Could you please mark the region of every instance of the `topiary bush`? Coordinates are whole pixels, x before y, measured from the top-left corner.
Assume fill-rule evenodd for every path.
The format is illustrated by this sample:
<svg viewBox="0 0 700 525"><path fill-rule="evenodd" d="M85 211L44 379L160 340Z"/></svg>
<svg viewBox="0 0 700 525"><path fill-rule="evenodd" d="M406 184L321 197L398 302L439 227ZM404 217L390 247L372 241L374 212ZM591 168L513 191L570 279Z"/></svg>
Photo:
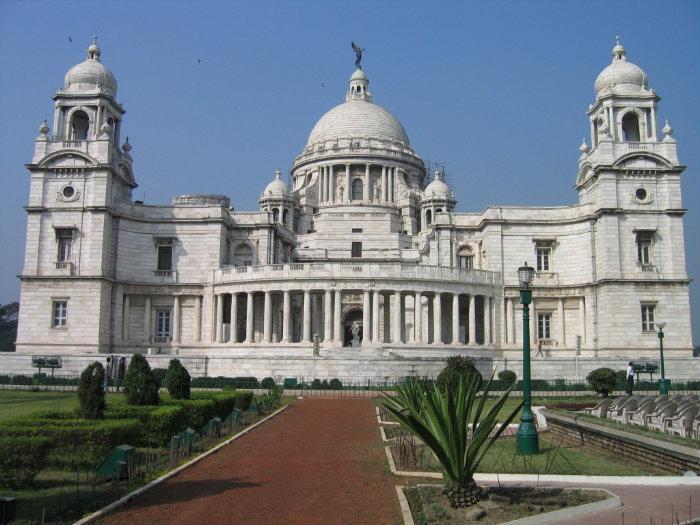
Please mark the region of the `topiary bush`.
<svg viewBox="0 0 700 525"><path fill-rule="evenodd" d="M436 382L441 391L447 390L449 395L454 395L461 378L465 378L471 373L472 380L478 380L480 385L482 381L482 375L476 368L473 359L465 356L451 356L446 359L446 365L439 375Z"/></svg>
<svg viewBox="0 0 700 525"><path fill-rule="evenodd" d="M19 488L32 484L34 478L45 466L45 459L51 448L52 443L51 439L44 437L28 437L15 436L11 437L0 437L0 485L12 488Z"/></svg>
<svg viewBox="0 0 700 525"><path fill-rule="evenodd" d="M330 380L329 384L329 388L335 390L340 390L343 388L343 384L341 380L337 378L334 378Z"/></svg>
<svg viewBox="0 0 700 525"><path fill-rule="evenodd" d="M614 391L617 381L616 371L606 367L592 370L587 376L587 380L593 390L607 398L610 393Z"/></svg>
<svg viewBox="0 0 700 525"><path fill-rule="evenodd" d="M165 378L165 385L171 397L175 399L190 399L190 391L191 377L187 370L178 359L171 359Z"/></svg>
<svg viewBox="0 0 700 525"><path fill-rule="evenodd" d="M152 372L155 378L158 383L159 388L163 386L164 386L166 374L167 374L167 369L163 368L154 368L153 367Z"/></svg>
<svg viewBox="0 0 700 525"><path fill-rule="evenodd" d="M269 389L275 387L276 383L272 377L265 377L260 383L260 387L264 389Z"/></svg>
<svg viewBox="0 0 700 525"><path fill-rule="evenodd" d="M517 378L516 374L514 371L506 369L498 373L498 378L504 385L507 388L514 384Z"/></svg>
<svg viewBox="0 0 700 525"><path fill-rule="evenodd" d="M105 393L103 387L104 384L105 370L102 364L98 362L93 362L81 373L78 394L80 404L78 411L80 417L88 419L101 419L104 417L105 403Z"/></svg>
<svg viewBox="0 0 700 525"><path fill-rule="evenodd" d="M159 390L159 385L145 357L140 354L134 354L131 359L127 371L124 382L124 393L128 404L140 406L145 405L156 405L160 402L158 390Z"/></svg>
<svg viewBox="0 0 700 525"><path fill-rule="evenodd" d="M138 419L141 425L140 434L137 441L129 444L136 446L158 447L165 446L170 442L170 437L180 431L187 426L187 416L183 407L176 405L154 406L132 406L124 405L110 406L105 412L105 418L110 419Z"/></svg>

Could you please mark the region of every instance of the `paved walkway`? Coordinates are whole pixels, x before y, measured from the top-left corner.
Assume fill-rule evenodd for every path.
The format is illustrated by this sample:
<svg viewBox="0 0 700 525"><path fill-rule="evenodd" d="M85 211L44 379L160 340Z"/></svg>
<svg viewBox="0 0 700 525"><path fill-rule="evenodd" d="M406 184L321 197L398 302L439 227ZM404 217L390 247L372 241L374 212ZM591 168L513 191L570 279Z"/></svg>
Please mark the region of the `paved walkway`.
<svg viewBox="0 0 700 525"><path fill-rule="evenodd" d="M258 428L158 486L148 491L100 522L111 524L183 524L328 525L343 524L394 525L402 522L394 486L401 481L390 474L378 430L373 402L368 399L303 399Z"/></svg>

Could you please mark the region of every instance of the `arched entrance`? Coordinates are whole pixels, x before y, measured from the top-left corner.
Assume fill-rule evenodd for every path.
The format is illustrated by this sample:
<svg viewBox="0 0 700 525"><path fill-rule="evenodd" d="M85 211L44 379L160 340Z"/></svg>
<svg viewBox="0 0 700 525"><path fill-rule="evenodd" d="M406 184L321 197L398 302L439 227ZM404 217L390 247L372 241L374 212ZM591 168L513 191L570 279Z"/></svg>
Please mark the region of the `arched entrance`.
<svg viewBox="0 0 700 525"><path fill-rule="evenodd" d="M343 347L352 347L352 326L356 321L359 326L359 331L358 335L360 342L363 340L363 315L362 308L358 307L353 307L345 313L342 326L343 328Z"/></svg>

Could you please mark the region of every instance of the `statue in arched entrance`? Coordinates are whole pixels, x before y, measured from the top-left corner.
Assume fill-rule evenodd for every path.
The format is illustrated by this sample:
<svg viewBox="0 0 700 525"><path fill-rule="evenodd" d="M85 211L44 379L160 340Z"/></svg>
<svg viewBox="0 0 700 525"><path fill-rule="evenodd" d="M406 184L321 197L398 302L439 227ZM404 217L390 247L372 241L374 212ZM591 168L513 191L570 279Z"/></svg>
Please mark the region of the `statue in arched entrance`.
<svg viewBox="0 0 700 525"><path fill-rule="evenodd" d="M360 334L360 324L356 321L354 321L351 327L351 336L352 334L351 346L354 348L359 348L361 343Z"/></svg>

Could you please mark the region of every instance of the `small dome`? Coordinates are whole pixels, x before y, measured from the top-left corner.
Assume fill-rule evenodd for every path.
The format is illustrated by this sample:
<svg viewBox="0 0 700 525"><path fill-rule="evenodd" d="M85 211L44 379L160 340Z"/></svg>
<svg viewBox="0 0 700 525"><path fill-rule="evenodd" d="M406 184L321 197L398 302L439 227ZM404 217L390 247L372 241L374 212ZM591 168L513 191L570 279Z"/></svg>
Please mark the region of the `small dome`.
<svg viewBox="0 0 700 525"><path fill-rule="evenodd" d="M64 91L75 92L97 89L112 97L116 96L117 88L117 82L115 77L109 69L101 63L100 58L101 52L94 39L87 52L87 60L71 68L67 73L64 80Z"/></svg>
<svg viewBox="0 0 700 525"><path fill-rule="evenodd" d="M424 191L424 199L452 199L452 193L448 185L443 181L444 175L439 170L435 170L435 179L428 185Z"/></svg>
<svg viewBox="0 0 700 525"><path fill-rule="evenodd" d="M283 181L281 179L281 173L278 168L275 172L275 177L273 181L268 184L263 193L262 198L279 198L288 197L290 193L288 185Z"/></svg>
<svg viewBox="0 0 700 525"><path fill-rule="evenodd" d="M367 81L368 83L368 78L366 74L363 70L358 68L354 72L350 78L350 82L355 81L360 81L358 80Z"/></svg>
<svg viewBox="0 0 700 525"><path fill-rule="evenodd" d="M647 92L647 76L641 68L626 60L626 52L624 48L618 40L612 52L613 56L612 63L609 65L600 73L595 82L595 88L597 97L613 94L620 95L633 95L642 92Z"/></svg>

